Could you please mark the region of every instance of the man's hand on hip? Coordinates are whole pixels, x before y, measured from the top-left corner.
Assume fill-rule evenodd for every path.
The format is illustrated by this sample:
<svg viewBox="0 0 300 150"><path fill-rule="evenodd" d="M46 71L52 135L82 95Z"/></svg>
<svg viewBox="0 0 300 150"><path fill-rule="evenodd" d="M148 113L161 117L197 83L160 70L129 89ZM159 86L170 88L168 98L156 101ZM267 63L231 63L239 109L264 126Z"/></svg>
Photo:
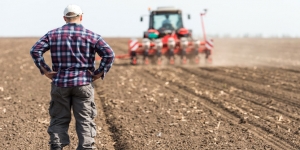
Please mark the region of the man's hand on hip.
<svg viewBox="0 0 300 150"><path fill-rule="evenodd" d="M100 73L96 75L92 75L94 74L90 71L89 71L93 77L92 81L94 81L100 79L101 77L104 73L103 71Z"/></svg>
<svg viewBox="0 0 300 150"><path fill-rule="evenodd" d="M46 70L46 69L41 66L41 68L46 77L50 79L51 80L54 78L52 77L58 73L56 72L50 72Z"/></svg>

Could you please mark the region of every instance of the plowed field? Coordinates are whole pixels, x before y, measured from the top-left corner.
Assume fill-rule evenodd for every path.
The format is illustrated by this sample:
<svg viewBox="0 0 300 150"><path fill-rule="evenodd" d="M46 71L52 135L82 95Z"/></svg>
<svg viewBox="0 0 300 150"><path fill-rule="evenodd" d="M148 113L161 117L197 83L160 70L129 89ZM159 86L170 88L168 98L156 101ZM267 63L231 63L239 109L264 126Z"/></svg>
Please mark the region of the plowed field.
<svg viewBox="0 0 300 150"><path fill-rule="evenodd" d="M96 118L97 130L96 145L98 149L152 149L265 149L288 150L300 148L300 39L216 39L212 65L186 66L157 66L149 65L133 66L129 65L127 60L116 60L111 70L103 81L95 81L95 95L98 114ZM36 42L37 38L1 38L0 43L0 142L0 149L17 150L49 149L47 129L49 122L48 110L50 99L50 80L40 75L31 58L29 52L32 45ZM112 47L117 54L127 53L127 39L107 38L106 40ZM69 131L72 143L64 149L74 150L77 143L74 119L70 125ZM46 52L45 59L51 65L50 54Z"/></svg>

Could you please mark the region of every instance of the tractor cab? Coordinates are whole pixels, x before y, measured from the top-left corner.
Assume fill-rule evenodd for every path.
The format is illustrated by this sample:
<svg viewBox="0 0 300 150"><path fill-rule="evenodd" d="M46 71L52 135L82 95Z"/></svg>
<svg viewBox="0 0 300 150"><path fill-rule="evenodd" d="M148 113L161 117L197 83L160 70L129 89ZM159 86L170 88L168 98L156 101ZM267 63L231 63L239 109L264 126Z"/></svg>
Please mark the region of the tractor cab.
<svg viewBox="0 0 300 150"><path fill-rule="evenodd" d="M180 36L189 36L189 30L185 29L183 23L181 10L171 7L158 7L158 9L156 10L151 11L149 18L149 26L148 31L145 31L143 37L146 38L152 39L161 38L168 34L170 34L174 33L179 35ZM187 18L190 18L189 14ZM141 18L141 21L143 21L143 18Z"/></svg>

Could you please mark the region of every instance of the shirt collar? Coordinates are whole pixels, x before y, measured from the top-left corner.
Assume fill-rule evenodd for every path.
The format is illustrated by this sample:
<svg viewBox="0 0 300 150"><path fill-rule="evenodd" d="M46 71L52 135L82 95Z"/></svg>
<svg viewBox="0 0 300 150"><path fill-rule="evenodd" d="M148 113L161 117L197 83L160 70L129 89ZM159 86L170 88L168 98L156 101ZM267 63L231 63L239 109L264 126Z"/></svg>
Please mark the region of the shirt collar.
<svg viewBox="0 0 300 150"><path fill-rule="evenodd" d="M79 23L67 23L64 25L71 26L83 26Z"/></svg>

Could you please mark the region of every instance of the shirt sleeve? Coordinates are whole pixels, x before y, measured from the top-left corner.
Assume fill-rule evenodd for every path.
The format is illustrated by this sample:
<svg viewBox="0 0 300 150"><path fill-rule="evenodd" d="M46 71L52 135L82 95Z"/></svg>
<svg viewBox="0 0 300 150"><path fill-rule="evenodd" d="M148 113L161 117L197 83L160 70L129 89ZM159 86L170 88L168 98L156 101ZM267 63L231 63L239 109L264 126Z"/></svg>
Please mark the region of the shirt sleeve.
<svg viewBox="0 0 300 150"><path fill-rule="evenodd" d="M112 48L100 37L97 42L96 47L96 51L98 55L102 58L100 64L99 63L99 68L95 70L94 75L96 75L102 72L103 72L102 79L103 80L106 74L110 69L114 61L115 55L115 54Z"/></svg>
<svg viewBox="0 0 300 150"><path fill-rule="evenodd" d="M40 69L40 73L43 75L44 74L41 68L41 66L46 69L46 70L51 71L50 67L46 64L44 59L43 54L50 49L49 42L48 34L46 34L36 42L33 46L30 51L30 54L36 66Z"/></svg>

